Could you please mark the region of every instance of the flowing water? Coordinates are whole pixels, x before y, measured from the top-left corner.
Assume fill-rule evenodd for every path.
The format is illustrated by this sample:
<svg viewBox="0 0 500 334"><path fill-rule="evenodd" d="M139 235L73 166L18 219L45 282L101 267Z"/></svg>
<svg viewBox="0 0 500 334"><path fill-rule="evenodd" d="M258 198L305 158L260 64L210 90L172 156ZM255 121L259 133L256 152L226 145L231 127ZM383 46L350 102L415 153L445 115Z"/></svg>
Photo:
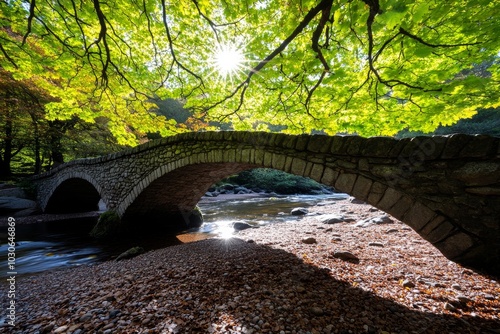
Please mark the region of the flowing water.
<svg viewBox="0 0 500 334"><path fill-rule="evenodd" d="M94 219L80 219L74 221L50 222L16 226L16 268L18 275L33 274L59 268L89 264L111 259L131 247L139 245L147 250L169 246L181 243L175 236L154 237L138 240L121 240L113 242L99 242L87 236L95 222ZM230 236L234 233L232 225L236 221L245 222L255 226L298 218L289 214L293 208L311 206L319 203L339 200L347 198L347 194L282 196L272 197L236 198L225 200L209 198L203 200L198 204L203 214L205 223L198 229L191 229L187 234L225 237ZM0 251L0 277L4 277L7 272L7 246L5 237L1 237Z"/></svg>

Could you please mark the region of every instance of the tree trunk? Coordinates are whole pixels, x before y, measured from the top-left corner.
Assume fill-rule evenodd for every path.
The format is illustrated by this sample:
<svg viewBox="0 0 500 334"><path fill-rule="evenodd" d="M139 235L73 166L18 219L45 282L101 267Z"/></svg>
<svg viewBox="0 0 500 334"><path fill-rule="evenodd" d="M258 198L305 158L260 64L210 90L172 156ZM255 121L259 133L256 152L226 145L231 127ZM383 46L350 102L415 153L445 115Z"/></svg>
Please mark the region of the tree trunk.
<svg viewBox="0 0 500 334"><path fill-rule="evenodd" d="M10 109L6 108L6 113L4 131L5 131L4 148L3 156L0 160L0 176L4 177L5 176L9 176L12 174L11 171L12 145L12 140L13 124L10 113Z"/></svg>
<svg viewBox="0 0 500 334"><path fill-rule="evenodd" d="M42 164L40 153L41 151L41 147L39 135L39 130L38 123L33 113L30 113L30 117L31 116L34 129L34 153L35 157L34 174L36 175L40 173Z"/></svg>
<svg viewBox="0 0 500 334"><path fill-rule="evenodd" d="M55 120L49 122L50 132L50 149L51 153L52 167L55 167L59 165L64 163L63 149L62 140L65 132L76 124L76 118L68 121Z"/></svg>

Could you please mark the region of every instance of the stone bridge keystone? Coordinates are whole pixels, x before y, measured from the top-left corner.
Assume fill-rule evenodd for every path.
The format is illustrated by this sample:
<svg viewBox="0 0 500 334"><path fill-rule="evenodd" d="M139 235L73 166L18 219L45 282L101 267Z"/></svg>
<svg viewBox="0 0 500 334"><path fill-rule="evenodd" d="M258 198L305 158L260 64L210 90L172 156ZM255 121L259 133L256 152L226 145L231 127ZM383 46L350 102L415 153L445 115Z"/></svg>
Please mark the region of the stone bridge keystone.
<svg viewBox="0 0 500 334"><path fill-rule="evenodd" d="M203 132L182 134L147 143L128 150L101 157L71 161L33 179L37 187L37 198L42 209L47 212L78 212L96 209L99 199L120 216L124 229L146 231L153 233L163 230L184 230L190 220L186 218L209 187L223 178L241 171L259 167L272 168L310 178L360 199L388 213L407 224L451 260L489 273L500 274L500 138L462 135L423 137L398 140L386 137L365 138L354 136L291 135L253 132Z"/></svg>

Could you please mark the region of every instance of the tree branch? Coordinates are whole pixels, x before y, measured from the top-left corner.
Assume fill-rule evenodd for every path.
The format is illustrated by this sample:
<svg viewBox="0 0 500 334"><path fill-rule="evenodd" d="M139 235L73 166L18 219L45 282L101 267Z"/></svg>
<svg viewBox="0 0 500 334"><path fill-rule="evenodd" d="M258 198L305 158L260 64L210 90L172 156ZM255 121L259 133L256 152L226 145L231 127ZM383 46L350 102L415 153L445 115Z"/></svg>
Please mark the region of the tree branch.
<svg viewBox="0 0 500 334"><path fill-rule="evenodd" d="M245 87L241 93L240 98L240 103L236 109L237 112L241 109L244 99L244 95L246 88L250 83L252 76L261 70L272 60L283 51L284 51L289 44L307 27L317 14L329 6L331 7L333 0L322 0L317 6L312 8L306 15L304 18L289 36L271 53L254 67L250 69L245 80L237 86L235 90L223 99L206 108L209 110L223 103L234 96L239 90Z"/></svg>
<svg viewBox="0 0 500 334"><path fill-rule="evenodd" d="M31 0L30 2L30 6L29 15L27 21L28 21L27 30L24 36L23 35L22 45L24 45L28 36L31 32L32 26L32 21L35 16L35 10L36 0Z"/></svg>
<svg viewBox="0 0 500 334"><path fill-rule="evenodd" d="M403 35L407 36L415 40L424 45L435 48L441 47L444 48L448 48L464 46L471 46L481 44L481 42L469 43L449 44L435 44L429 43L425 41L421 38L417 36L412 34L404 29L404 28L400 27L399 29L399 33Z"/></svg>
<svg viewBox="0 0 500 334"><path fill-rule="evenodd" d="M319 87L325 76L327 72L325 71L323 71L320 76L318 80L314 86L309 90L308 91L307 97L304 104L306 108L307 113L316 120L318 119L314 117L314 116L310 114L309 109L309 107L310 101L315 90Z"/></svg>
<svg viewBox="0 0 500 334"><path fill-rule="evenodd" d="M204 84L203 79L199 76L187 68L181 63L178 60L175 53L173 40L171 35L167 20L166 9L166 4L165 0L161 0L162 8L162 18L163 24L165 28L170 47L170 53L175 63L182 69L197 79L200 83L197 87L204 86Z"/></svg>
<svg viewBox="0 0 500 334"><path fill-rule="evenodd" d="M94 8L96 11L101 29L100 30L98 40L94 43L98 45L102 40L106 56L106 58L103 62L102 57L102 52L100 57L103 65L101 72L101 77L102 83L106 88L108 84L107 68L108 69L111 59L111 54L108 43L106 38L107 32L106 18L104 14L101 9L99 0L93 0Z"/></svg>
<svg viewBox="0 0 500 334"><path fill-rule="evenodd" d="M390 88L392 88L398 85L402 85L409 88L421 90L426 92L433 91L442 91L442 88L434 89L426 89L426 88L410 84L406 82L396 79L384 80L380 75L374 65L374 63L380 54L381 52L380 50L375 57L373 56L374 42L372 25L376 16L382 12L380 7L379 0L362 0L370 7L369 15L366 22L368 37L368 59L370 71L374 74L379 82L385 85ZM383 45L384 49L392 39L390 39Z"/></svg>
<svg viewBox="0 0 500 334"><path fill-rule="evenodd" d="M12 58L11 58L3 47L1 43L0 45L0 50L9 62L13 65L15 69L16 69L20 68L18 66Z"/></svg>
<svg viewBox="0 0 500 334"><path fill-rule="evenodd" d="M329 19L333 1L331 1L325 5L327 6L321 10L322 13L320 21L312 35L312 48L317 54L317 56L323 65L325 71L330 71L330 68L322 53L321 49L319 46L319 39L322 33L325 26Z"/></svg>
<svg viewBox="0 0 500 334"><path fill-rule="evenodd" d="M220 39L216 28L217 26L210 18L203 13L199 7L198 1L196 0L192 0L200 16L202 16L209 24L215 35L217 42L220 43Z"/></svg>

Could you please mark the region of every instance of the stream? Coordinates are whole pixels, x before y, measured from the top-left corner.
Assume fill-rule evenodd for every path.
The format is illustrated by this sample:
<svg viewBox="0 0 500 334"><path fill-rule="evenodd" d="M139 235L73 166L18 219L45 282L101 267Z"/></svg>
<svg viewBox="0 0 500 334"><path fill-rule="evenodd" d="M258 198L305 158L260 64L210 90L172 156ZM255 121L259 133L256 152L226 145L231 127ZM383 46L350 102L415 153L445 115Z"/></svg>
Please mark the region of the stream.
<svg viewBox="0 0 500 334"><path fill-rule="evenodd" d="M111 242L96 241L87 235L95 223L95 219L80 219L76 221L50 222L16 226L16 269L19 276L36 274L44 271L73 266L85 265L113 259L118 255L131 247L140 246L147 250L162 248L182 243L174 235L168 236L154 236L139 240L119 240ZM289 214L293 208L313 206L321 202L329 202L349 198L347 194L331 194L327 195L301 195L266 197L246 197L223 200L208 198L203 199L198 205L203 213L204 223L200 228L189 230L188 234L205 234L216 237L230 237L235 233L231 225L237 221L248 223L255 226L298 218ZM0 277L6 277L8 245L2 237L0 248Z"/></svg>

